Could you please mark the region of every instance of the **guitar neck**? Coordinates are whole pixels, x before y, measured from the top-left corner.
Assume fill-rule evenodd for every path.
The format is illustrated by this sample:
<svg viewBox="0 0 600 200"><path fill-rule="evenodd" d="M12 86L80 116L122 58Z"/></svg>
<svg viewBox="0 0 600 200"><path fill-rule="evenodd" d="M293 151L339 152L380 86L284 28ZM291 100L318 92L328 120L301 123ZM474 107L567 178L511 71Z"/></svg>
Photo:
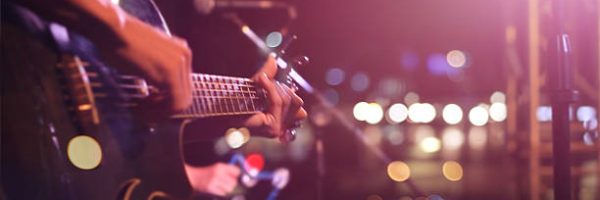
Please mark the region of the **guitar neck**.
<svg viewBox="0 0 600 200"><path fill-rule="evenodd" d="M265 107L264 94L261 89L257 88L252 80L246 78L242 78L203 74L192 74L192 81L193 85L192 89L193 101L192 105L185 111L174 116L176 118L197 118L214 116L237 115L251 114L262 111Z"/></svg>
<svg viewBox="0 0 600 200"><path fill-rule="evenodd" d="M242 78L216 75L202 74L192 74L192 91L193 101L191 106L183 112L171 116L174 118L199 118L216 116L239 115L252 114L262 111L265 107L265 94L261 88L257 88L252 80L246 78ZM149 97L150 93L157 91L155 87L147 85L144 79L133 76L121 76L120 78L131 84L120 86L129 89L134 89L126 96L137 98Z"/></svg>

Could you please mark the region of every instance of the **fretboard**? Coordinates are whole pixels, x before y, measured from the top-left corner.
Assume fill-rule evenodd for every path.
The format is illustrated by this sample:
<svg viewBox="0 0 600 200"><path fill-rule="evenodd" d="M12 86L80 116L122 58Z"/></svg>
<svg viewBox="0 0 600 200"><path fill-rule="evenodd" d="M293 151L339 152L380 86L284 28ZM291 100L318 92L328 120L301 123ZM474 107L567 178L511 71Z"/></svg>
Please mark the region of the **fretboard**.
<svg viewBox="0 0 600 200"><path fill-rule="evenodd" d="M252 114L261 111L265 108L264 93L255 87L253 81L249 79L224 76L201 74L192 74L193 92L193 103L187 110L179 114L174 115L175 118L197 118L215 116Z"/></svg>

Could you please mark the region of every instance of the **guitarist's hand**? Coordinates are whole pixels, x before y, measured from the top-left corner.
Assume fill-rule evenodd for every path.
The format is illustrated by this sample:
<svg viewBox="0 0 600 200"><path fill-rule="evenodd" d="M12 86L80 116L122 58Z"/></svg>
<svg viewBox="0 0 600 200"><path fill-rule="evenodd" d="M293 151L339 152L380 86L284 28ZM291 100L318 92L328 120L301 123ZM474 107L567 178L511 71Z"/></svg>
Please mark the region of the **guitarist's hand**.
<svg viewBox="0 0 600 200"><path fill-rule="evenodd" d="M192 56L191 51L185 41L176 37L172 37L132 17L126 17L126 20L122 27L116 30L116 35L124 44L112 52L103 52L103 54L108 60L113 62L122 72L136 74L148 79L154 85L158 86L161 92L156 99L162 103L164 102L169 110L173 112L177 112L182 111L190 105L192 100L191 87L191 62Z"/></svg>
<svg viewBox="0 0 600 200"><path fill-rule="evenodd" d="M196 167L189 165L185 164L185 170L187 174L188 179L191 185L194 190L200 192L214 195L219 196L224 196L230 193L234 190L238 183L238 179L241 173L240 169L236 166L223 163L217 163L212 165L203 167Z"/></svg>
<svg viewBox="0 0 600 200"><path fill-rule="evenodd" d="M100 0L65 0L49 1L24 0L19 1L49 21L55 21L84 36L91 40L100 52L105 61L113 67L126 74L138 75L148 80L164 92L157 99L165 103L172 112L182 111L191 105L192 100L191 85L191 52L185 41L168 35L128 14L110 1Z"/></svg>
<svg viewBox="0 0 600 200"><path fill-rule="evenodd" d="M287 130L295 127L298 122L304 119L307 115L306 111L302 108L303 101L299 96L295 94L295 91L284 85L272 80L275 76L277 69L276 63L274 57L269 57L269 58L258 73L253 78L257 83L267 91L267 96L269 103L268 108L265 112L256 114L252 116L245 121L244 125L254 131L255 130L262 133L266 133L268 137L280 137Z"/></svg>

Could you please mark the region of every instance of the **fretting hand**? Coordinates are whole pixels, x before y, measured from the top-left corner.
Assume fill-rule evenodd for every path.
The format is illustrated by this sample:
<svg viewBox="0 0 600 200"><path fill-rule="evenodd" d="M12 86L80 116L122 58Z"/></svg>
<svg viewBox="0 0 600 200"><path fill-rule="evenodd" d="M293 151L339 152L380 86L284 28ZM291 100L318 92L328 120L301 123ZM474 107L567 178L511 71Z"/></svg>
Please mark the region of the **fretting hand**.
<svg viewBox="0 0 600 200"><path fill-rule="evenodd" d="M306 118L307 114L305 110L302 107L303 101L299 96L295 94L295 91L283 84L277 82L272 79L276 76L277 68L275 59L270 56L261 69L253 78L257 83L260 86L266 90L269 104L266 111L251 116L244 122L244 126L248 127L254 133L256 132L265 133L267 137L280 137L287 131L295 127L298 122Z"/></svg>

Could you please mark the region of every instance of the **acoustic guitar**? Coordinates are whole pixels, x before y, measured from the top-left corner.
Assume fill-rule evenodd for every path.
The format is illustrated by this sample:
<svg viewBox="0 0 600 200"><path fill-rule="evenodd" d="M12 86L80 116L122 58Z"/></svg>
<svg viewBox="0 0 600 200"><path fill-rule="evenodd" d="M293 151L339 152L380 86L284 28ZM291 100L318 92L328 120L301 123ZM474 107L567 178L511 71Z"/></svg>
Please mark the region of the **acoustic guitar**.
<svg viewBox="0 0 600 200"><path fill-rule="evenodd" d="M15 53L25 49L48 55L29 60L32 64L16 68L2 67L2 99L1 103L2 137L2 191L7 198L46 199L187 199L193 196L183 167L182 144L182 131L190 119L231 115L248 115L263 111L267 106L265 92L250 79L206 74L192 74L193 86L193 103L190 108L159 123L149 123L134 115L133 111L140 101L160 91L139 77L121 74L105 64L99 59L92 43L58 24L50 23L43 33L29 34L18 32L12 34L23 35L25 43L3 41L4 49L14 49ZM158 9L151 0L121 0L120 5L124 10L159 29L168 30ZM280 81L291 85L291 81L286 74L292 66L288 66L286 70L279 70ZM50 45L30 42L41 38L50 38ZM3 65L15 64L4 60ZM10 56L9 52L2 52L3 56Z"/></svg>

